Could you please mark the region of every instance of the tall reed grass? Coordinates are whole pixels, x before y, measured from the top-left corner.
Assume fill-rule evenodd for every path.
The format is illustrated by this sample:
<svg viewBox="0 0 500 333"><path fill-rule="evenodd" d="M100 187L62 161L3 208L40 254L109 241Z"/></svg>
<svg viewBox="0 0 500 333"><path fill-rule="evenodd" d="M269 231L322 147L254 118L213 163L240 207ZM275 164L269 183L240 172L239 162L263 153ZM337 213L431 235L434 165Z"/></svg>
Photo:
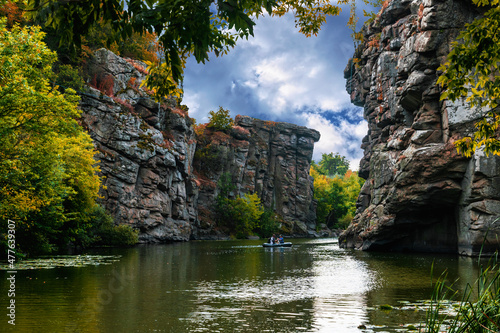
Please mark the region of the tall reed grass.
<svg viewBox="0 0 500 333"><path fill-rule="evenodd" d="M439 278L434 287L431 303L426 315L426 321L424 326L420 328L420 332L433 333L443 332L454 333L462 332L473 333L491 332L500 333L500 264L497 251L489 260L486 264L482 264L481 258L479 258L479 268L478 279L472 284L468 283L463 292L461 299L456 306L453 314L444 314L442 310L449 306L448 299L456 297L460 294L453 287L454 283L448 284L446 280L447 274L443 273Z"/></svg>

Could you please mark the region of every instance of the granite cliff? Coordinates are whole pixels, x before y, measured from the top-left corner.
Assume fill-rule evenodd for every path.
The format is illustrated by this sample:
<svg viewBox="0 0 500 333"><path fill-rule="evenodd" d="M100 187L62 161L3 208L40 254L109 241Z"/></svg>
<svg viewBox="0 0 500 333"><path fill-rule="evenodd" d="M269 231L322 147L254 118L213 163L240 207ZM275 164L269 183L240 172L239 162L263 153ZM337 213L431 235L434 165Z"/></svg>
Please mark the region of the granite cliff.
<svg viewBox="0 0 500 333"><path fill-rule="evenodd" d="M229 173L236 188L231 195L235 197L254 192L258 194L264 207L273 210L282 222L282 228L288 235L307 236L316 235L316 209L313 197L313 179L308 175L315 141L319 141L320 133L314 130L292 124L259 120L246 116L237 116L231 133L213 132L207 129L199 139L194 164L195 169L199 178L200 188L198 204L199 212L199 221L196 237L205 238L217 233L217 227L213 222L211 209L218 191L216 185L223 173Z"/></svg>
<svg viewBox="0 0 500 333"><path fill-rule="evenodd" d="M103 179L102 203L118 224L127 224L140 231L139 242L155 242L184 241L195 238L211 239L228 237L213 223L211 218L214 196L218 193L217 182L223 172L230 172L237 190L234 195L257 192L265 207L272 208L283 222L282 229L292 234L303 236L315 235L315 205L309 170L314 144L320 137L317 131L291 124L268 122L241 116L236 117L236 123L230 133L206 133L198 145L192 121L184 107L179 107L175 101L166 99L160 103L154 102L140 85L145 76L145 64L134 60L121 58L107 50L101 48L87 64L87 71L90 78L89 92L82 95L80 106L83 111L82 122L94 140ZM213 149L213 155L202 154L208 149Z"/></svg>
<svg viewBox="0 0 500 333"><path fill-rule="evenodd" d="M341 246L369 250L445 252L477 255L484 241L484 251L492 251L500 247L500 157L488 156L479 151L469 160L458 154L453 144L457 139L471 133L480 113L469 108L465 102L440 101L440 89L436 84L438 74L437 69L450 51L450 45L464 25L480 15L470 2L455 0L393 0L385 3L376 20L364 27L364 42L356 51L345 70L346 87L353 103L364 108L364 116L369 125L369 131L363 141L364 156L360 164L359 174L367 180L361 191L357 205L357 214L350 226L338 239Z"/></svg>

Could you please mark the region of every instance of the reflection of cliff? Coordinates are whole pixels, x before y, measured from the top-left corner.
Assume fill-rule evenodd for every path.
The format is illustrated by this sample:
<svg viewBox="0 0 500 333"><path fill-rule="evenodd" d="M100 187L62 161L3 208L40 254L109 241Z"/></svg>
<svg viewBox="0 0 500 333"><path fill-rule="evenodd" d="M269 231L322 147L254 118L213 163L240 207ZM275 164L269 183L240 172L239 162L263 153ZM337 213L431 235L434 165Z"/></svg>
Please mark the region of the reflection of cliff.
<svg viewBox="0 0 500 333"><path fill-rule="evenodd" d="M193 162L197 145L192 121L185 110L172 100L165 100L161 103L154 102L140 86L144 76L144 63L121 58L102 48L88 64L88 71L92 78L90 92L82 95L83 124L88 129L97 149L103 177L102 202L115 219L116 223L129 225L140 230L140 242L159 242L185 240L195 237L220 237L210 220L203 218L212 207L213 199L217 192L216 183L222 172L231 172L239 194L257 191L266 207L274 209L282 218L291 233L304 236L314 233L315 223L315 208L312 196L312 182L309 176L309 169L314 144L319 138L319 132L291 124L266 122L246 117L237 117L237 124L231 134L213 133L208 142L203 142L198 146L198 150L206 149L209 144L217 153L199 160L194 173ZM211 169L203 169L208 163L208 157L213 158Z"/></svg>
<svg viewBox="0 0 500 333"><path fill-rule="evenodd" d="M487 233L485 252L499 247L500 221L495 222L500 216L500 157L487 157L479 151L471 160L458 155L452 142L471 131L477 113L468 109L465 104L440 101L440 90L436 83L438 75L436 70L449 51L450 45L464 24L472 21L477 14L468 2L449 0L427 1L391 0L375 21L364 27L365 42L356 52L345 71L348 91L354 104L364 107L364 115L369 124L369 131L363 142L364 155L360 167L360 175L367 179L359 197L357 215L349 228L340 238L341 246L370 250L426 251L457 252L470 255L478 252Z"/></svg>

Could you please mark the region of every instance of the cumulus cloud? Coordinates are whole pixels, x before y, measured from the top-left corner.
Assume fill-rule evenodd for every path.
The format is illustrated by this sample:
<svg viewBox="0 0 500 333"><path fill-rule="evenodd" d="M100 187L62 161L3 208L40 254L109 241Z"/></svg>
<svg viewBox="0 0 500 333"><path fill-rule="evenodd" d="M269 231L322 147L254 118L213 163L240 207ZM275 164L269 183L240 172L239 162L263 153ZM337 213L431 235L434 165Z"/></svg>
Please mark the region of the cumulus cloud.
<svg viewBox="0 0 500 333"><path fill-rule="evenodd" d="M306 38L296 30L292 14L281 18L271 17L260 17L255 28L255 37L240 41L229 54L219 58L213 57L205 64L196 64L192 58L188 60L184 83L184 102L190 109L190 115L200 123L208 122L207 114L211 110L217 110L219 106L229 109L232 115L242 114L262 119L277 121L286 121L313 128L321 132L322 137L315 147L314 159L320 159L322 153L337 152L351 160L351 166L357 169L362 153L359 147L366 132L366 124L362 118L362 111L350 104L349 97L345 90L343 71L354 50L349 30L346 26L348 13L337 17L329 18L326 25L317 37Z"/></svg>

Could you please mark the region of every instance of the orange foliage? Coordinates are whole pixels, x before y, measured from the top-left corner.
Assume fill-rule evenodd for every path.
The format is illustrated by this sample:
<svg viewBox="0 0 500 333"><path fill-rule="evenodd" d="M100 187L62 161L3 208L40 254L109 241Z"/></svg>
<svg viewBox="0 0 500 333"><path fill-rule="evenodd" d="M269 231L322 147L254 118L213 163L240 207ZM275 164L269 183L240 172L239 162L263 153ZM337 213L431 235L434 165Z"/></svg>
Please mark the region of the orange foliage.
<svg viewBox="0 0 500 333"><path fill-rule="evenodd" d="M380 42L378 37L376 37L372 38L368 43L368 46L371 47L373 47L378 48L379 46L379 42Z"/></svg>
<svg viewBox="0 0 500 333"><path fill-rule="evenodd" d="M198 136L196 137L200 137L204 135L207 124L206 123L204 124L195 125L194 128L195 134Z"/></svg>
<svg viewBox="0 0 500 333"><path fill-rule="evenodd" d="M0 17L6 17L7 19L7 28L12 28L15 24L19 24L22 25L25 21L23 17L23 11L20 7L20 4L22 7L22 2L19 2L19 3L9 0L3 4L0 8Z"/></svg>
<svg viewBox="0 0 500 333"><path fill-rule="evenodd" d="M233 126L233 130L234 130L238 133L242 135L246 135L246 136L250 135L250 134L249 130L246 129L240 126Z"/></svg>

